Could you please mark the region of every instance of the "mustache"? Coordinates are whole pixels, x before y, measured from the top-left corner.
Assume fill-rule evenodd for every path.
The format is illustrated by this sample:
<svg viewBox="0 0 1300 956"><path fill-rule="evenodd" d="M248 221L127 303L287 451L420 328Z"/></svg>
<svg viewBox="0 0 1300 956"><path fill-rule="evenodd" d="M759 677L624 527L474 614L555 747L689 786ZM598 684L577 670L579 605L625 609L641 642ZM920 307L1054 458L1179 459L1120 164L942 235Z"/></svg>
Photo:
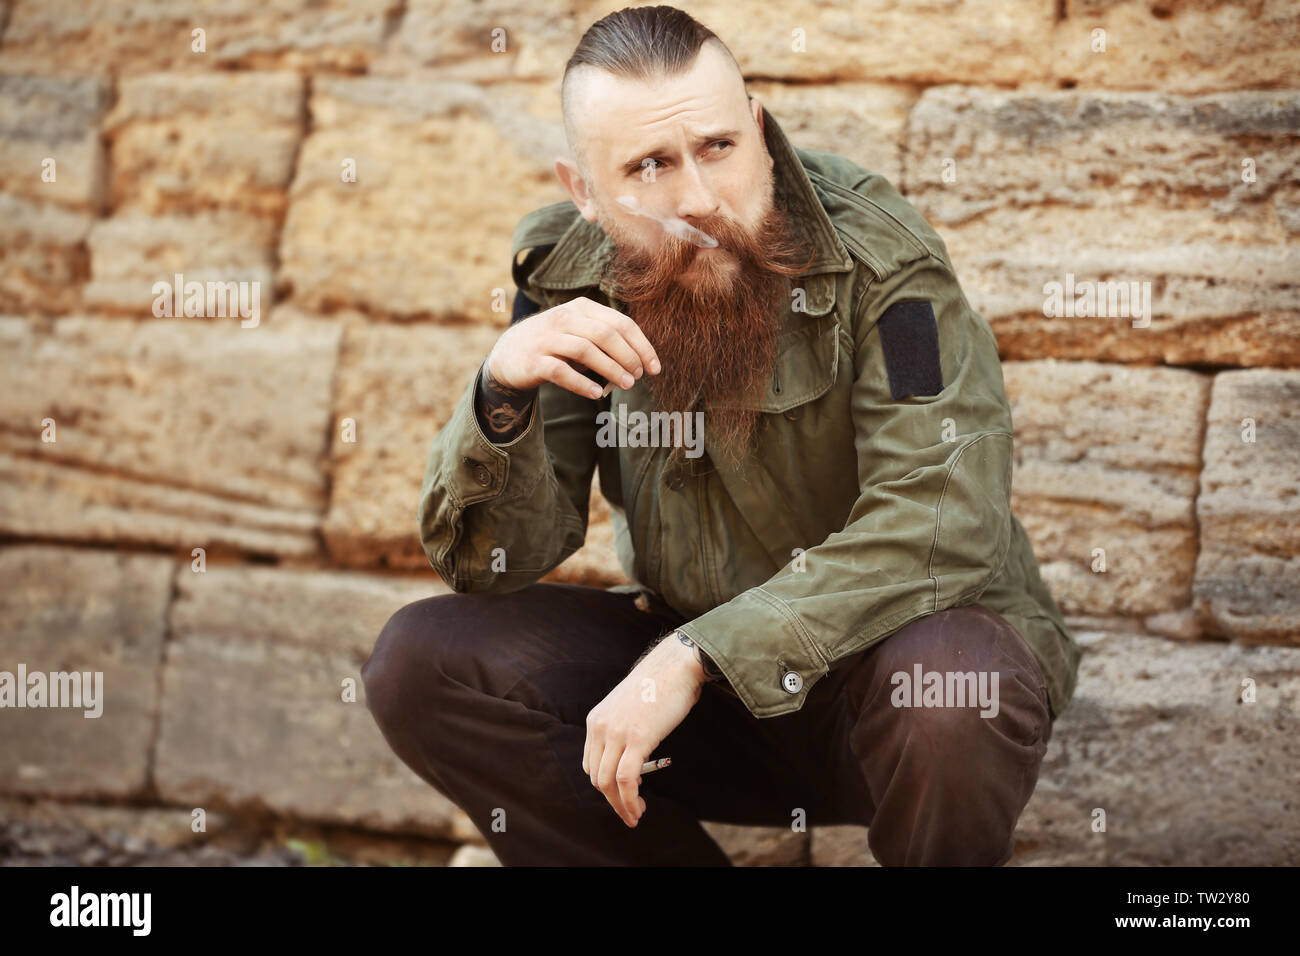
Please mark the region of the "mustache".
<svg viewBox="0 0 1300 956"><path fill-rule="evenodd" d="M752 234L732 218L719 215L690 224L717 240L716 250L706 253L695 244L667 232L662 245L653 252L638 248L620 250L612 265L620 288L620 298L629 304L663 298L668 286L693 263L698 255L730 255L738 264L742 274L793 277L801 274L809 268L816 256L816 249L805 245L780 206L773 206ZM806 250L807 256L800 261L800 257Z"/></svg>

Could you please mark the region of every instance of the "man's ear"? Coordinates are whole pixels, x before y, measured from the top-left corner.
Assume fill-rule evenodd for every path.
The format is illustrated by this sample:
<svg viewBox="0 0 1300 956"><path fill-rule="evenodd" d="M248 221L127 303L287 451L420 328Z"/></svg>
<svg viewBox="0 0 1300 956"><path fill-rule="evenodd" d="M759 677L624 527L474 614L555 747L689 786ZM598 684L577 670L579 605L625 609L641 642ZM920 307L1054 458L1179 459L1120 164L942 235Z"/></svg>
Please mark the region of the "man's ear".
<svg viewBox="0 0 1300 956"><path fill-rule="evenodd" d="M584 219L590 222L596 222L596 205L576 163L564 157L555 157L555 173L568 192Z"/></svg>
<svg viewBox="0 0 1300 956"><path fill-rule="evenodd" d="M753 94L749 94L750 105L760 137L760 139L766 150L766 137L764 128L763 113L763 105ZM774 168L775 160L769 150L769 168Z"/></svg>

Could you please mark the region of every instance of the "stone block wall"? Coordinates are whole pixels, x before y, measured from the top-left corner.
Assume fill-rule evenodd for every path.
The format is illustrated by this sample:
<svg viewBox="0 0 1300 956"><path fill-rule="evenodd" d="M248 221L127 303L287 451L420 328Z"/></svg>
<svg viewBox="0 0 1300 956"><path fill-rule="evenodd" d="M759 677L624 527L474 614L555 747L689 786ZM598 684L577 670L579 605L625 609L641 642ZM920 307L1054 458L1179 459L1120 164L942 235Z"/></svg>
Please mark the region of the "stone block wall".
<svg viewBox="0 0 1300 956"><path fill-rule="evenodd" d="M470 821L393 757L366 711L358 674L383 621L405 602L446 591L420 550L414 515L427 447L509 318L511 230L526 211L567 197L551 168L564 147L557 88L563 65L587 24L624 4L429 0L0 0L0 669L103 671L104 717L54 710L0 710L0 861L294 862L326 845L329 860L491 863ZM1286 0L1034 0L733 4L681 4L729 43L750 85L798 146L837 152L889 177L940 231L968 296L997 334L1016 433L1014 500L1049 584L1086 649L1075 700L1057 723L1037 791L1021 819L1015 863L1300 863L1296 802L1300 639L1300 13ZM816 826L809 833L708 824L739 864L871 864L864 828ZM256 284L260 319L156 316L154 284L187 280ZM1046 306L1051 283L1132 282L1150 298L1146 314L1062 314ZM547 578L601 586L621 583L605 502L593 484L588 544Z"/></svg>

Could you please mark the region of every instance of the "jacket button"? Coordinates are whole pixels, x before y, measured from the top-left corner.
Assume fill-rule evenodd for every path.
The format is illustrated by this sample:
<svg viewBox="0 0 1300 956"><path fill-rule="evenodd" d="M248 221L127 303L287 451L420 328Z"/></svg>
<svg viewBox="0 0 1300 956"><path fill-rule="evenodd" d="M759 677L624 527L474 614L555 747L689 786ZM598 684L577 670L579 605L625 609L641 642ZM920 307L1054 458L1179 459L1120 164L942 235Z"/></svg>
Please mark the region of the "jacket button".
<svg viewBox="0 0 1300 956"><path fill-rule="evenodd" d="M481 486L486 487L490 486L492 482L492 477L488 468L480 462L474 469L474 477Z"/></svg>
<svg viewBox="0 0 1300 956"><path fill-rule="evenodd" d="M801 415L801 406L796 406L785 411L784 416L789 420L793 421L799 419Z"/></svg>
<svg viewBox="0 0 1300 956"><path fill-rule="evenodd" d="M782 681L783 686L790 694L797 694L803 688L803 678L796 672L791 671L784 674Z"/></svg>

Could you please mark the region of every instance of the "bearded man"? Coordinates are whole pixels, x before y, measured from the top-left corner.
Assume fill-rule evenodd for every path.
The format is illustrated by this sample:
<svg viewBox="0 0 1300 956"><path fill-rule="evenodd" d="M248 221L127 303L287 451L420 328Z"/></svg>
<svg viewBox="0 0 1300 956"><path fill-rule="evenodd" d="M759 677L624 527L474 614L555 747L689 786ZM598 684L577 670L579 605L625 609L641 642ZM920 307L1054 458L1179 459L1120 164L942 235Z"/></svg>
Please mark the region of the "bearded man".
<svg viewBox="0 0 1300 956"><path fill-rule="evenodd" d="M1015 821L1031 795L1054 720L1072 697L1080 653L1040 575L1026 533L1010 509L1012 430L994 335L962 294L942 240L884 178L832 153L797 149L753 95L722 40L683 11L662 6L621 9L589 28L566 66L561 98L571 156L556 159L556 174L571 198L526 215L514 235L515 314L430 448L419 506L420 537L431 564L454 592L410 603L388 620L363 671L368 706L393 750L423 779L464 810L505 865L726 865L731 862L700 821L788 827L860 823L881 864L1003 865L1013 854ZM609 587L538 581L585 543L591 482L598 470L627 584ZM634 434L618 448L597 441L598 419L613 409L704 414L705 454L695 461Z"/></svg>

